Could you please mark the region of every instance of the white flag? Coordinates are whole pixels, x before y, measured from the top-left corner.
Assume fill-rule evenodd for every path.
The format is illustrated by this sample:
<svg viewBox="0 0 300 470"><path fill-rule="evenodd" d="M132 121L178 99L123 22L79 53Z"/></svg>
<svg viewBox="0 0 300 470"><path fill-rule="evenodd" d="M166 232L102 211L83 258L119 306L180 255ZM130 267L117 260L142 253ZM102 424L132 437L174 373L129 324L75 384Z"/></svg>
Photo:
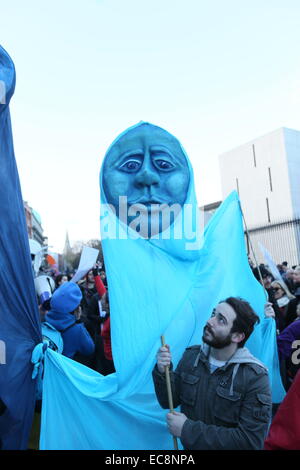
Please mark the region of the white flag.
<svg viewBox="0 0 300 470"><path fill-rule="evenodd" d="M76 283L77 282L85 276L93 267L96 263L98 255L99 255L99 250L86 246L84 246L82 251L78 269L77 270L77 271L71 280L71 281Z"/></svg>
<svg viewBox="0 0 300 470"><path fill-rule="evenodd" d="M279 271L270 254L264 246L259 242L258 241L260 249L268 266L270 271L275 279L282 281L282 277Z"/></svg>

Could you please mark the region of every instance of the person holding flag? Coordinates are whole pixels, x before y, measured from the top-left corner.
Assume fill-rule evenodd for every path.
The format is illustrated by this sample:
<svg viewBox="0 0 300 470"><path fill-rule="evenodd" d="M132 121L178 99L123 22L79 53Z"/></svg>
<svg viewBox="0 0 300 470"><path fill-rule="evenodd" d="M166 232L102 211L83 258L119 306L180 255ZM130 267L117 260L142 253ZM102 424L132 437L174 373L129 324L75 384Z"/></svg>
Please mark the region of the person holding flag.
<svg viewBox="0 0 300 470"><path fill-rule="evenodd" d="M253 331L255 323L260 321L249 303L239 298L230 297L218 304L213 310L211 317L205 325L202 339L205 346L194 346L187 348L175 371L170 373L173 392L174 406L181 405L182 412L167 413L167 423L169 431L173 436L180 438L185 449L192 450L255 450L262 449L271 417L271 394L267 368L244 348L245 343ZM166 390L165 367L171 366L171 355L169 347L162 346L157 353L157 364L153 371L153 378L158 401L163 408L169 407ZM267 303L265 309L271 309Z"/></svg>

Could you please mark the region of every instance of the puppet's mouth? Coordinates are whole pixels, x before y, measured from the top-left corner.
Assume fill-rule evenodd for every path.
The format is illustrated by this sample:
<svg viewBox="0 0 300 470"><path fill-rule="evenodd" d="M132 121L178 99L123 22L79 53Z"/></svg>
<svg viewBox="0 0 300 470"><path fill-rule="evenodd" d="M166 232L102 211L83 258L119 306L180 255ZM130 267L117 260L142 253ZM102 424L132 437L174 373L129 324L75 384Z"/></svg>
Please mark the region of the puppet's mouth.
<svg viewBox="0 0 300 470"><path fill-rule="evenodd" d="M138 204L148 206L146 207L153 205L157 205L166 204L166 203L157 199L153 198L148 198L142 197L137 200L130 203L130 205L134 205Z"/></svg>

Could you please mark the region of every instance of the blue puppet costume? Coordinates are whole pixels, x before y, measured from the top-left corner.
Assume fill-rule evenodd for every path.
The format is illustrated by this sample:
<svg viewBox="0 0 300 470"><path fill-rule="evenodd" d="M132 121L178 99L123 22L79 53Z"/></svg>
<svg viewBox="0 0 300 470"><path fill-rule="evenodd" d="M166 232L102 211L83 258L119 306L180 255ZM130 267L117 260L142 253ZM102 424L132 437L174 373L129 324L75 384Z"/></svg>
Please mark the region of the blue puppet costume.
<svg viewBox="0 0 300 470"><path fill-rule="evenodd" d="M32 367L30 360L32 351L35 345L41 341L41 337L38 312L33 279L27 231L26 227L23 203L14 153L9 108L9 103L14 91L15 83L15 71L13 63L7 53L0 46L0 351L0 398L3 405L0 414L0 448L7 449L28 449L28 439L34 410L35 394L35 382L31 380Z"/></svg>
<svg viewBox="0 0 300 470"><path fill-rule="evenodd" d="M199 343L205 323L216 303L229 296L239 296L249 301L262 320L247 343L250 352L267 365L272 383L273 402L282 401L284 393L279 376L274 323L263 319L264 294L262 287L253 276L247 259L239 200L235 191L226 199L209 223L201 238L192 168L186 155L177 139L162 129L142 122L121 134L112 144L105 156L100 177L101 193L101 232L110 299L112 350L116 373L105 377L52 351L46 352L42 420L41 449L172 449L173 442L165 424L165 411L161 410L155 396L151 375L162 333L172 349L174 367L187 346ZM173 201L181 208L167 225L154 215L156 229L150 238L146 228L142 235L135 230L149 220L149 206L153 203L166 203L165 212ZM129 208L127 213L115 203L120 196L126 196ZM138 219L134 215L134 204L147 206Z"/></svg>

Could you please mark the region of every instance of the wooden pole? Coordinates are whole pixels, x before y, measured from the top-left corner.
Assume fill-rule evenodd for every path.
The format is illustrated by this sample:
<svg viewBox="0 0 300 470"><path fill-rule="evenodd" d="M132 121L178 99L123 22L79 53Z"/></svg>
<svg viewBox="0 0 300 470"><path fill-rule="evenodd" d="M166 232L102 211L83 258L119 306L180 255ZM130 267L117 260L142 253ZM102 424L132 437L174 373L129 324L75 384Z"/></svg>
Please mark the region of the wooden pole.
<svg viewBox="0 0 300 470"><path fill-rule="evenodd" d="M167 390L168 396L169 408L171 413L174 413L173 400L172 395L171 384L170 379L169 366L167 366L165 367L165 371ZM177 439L174 435L173 437L174 449L177 450L178 450L178 444ZM161 336L161 343L164 348L165 344L164 336Z"/></svg>
<svg viewBox="0 0 300 470"><path fill-rule="evenodd" d="M266 299L266 302L269 302L268 294L265 288L264 287L263 281L261 273L260 268L256 259L255 253L252 245L250 235L247 226L243 211L241 206L240 199L239 201L239 205L244 223L245 229L247 236L247 245L249 242L252 252L252 254L254 258L259 275L260 279L260 282L264 290L264 294Z"/></svg>

